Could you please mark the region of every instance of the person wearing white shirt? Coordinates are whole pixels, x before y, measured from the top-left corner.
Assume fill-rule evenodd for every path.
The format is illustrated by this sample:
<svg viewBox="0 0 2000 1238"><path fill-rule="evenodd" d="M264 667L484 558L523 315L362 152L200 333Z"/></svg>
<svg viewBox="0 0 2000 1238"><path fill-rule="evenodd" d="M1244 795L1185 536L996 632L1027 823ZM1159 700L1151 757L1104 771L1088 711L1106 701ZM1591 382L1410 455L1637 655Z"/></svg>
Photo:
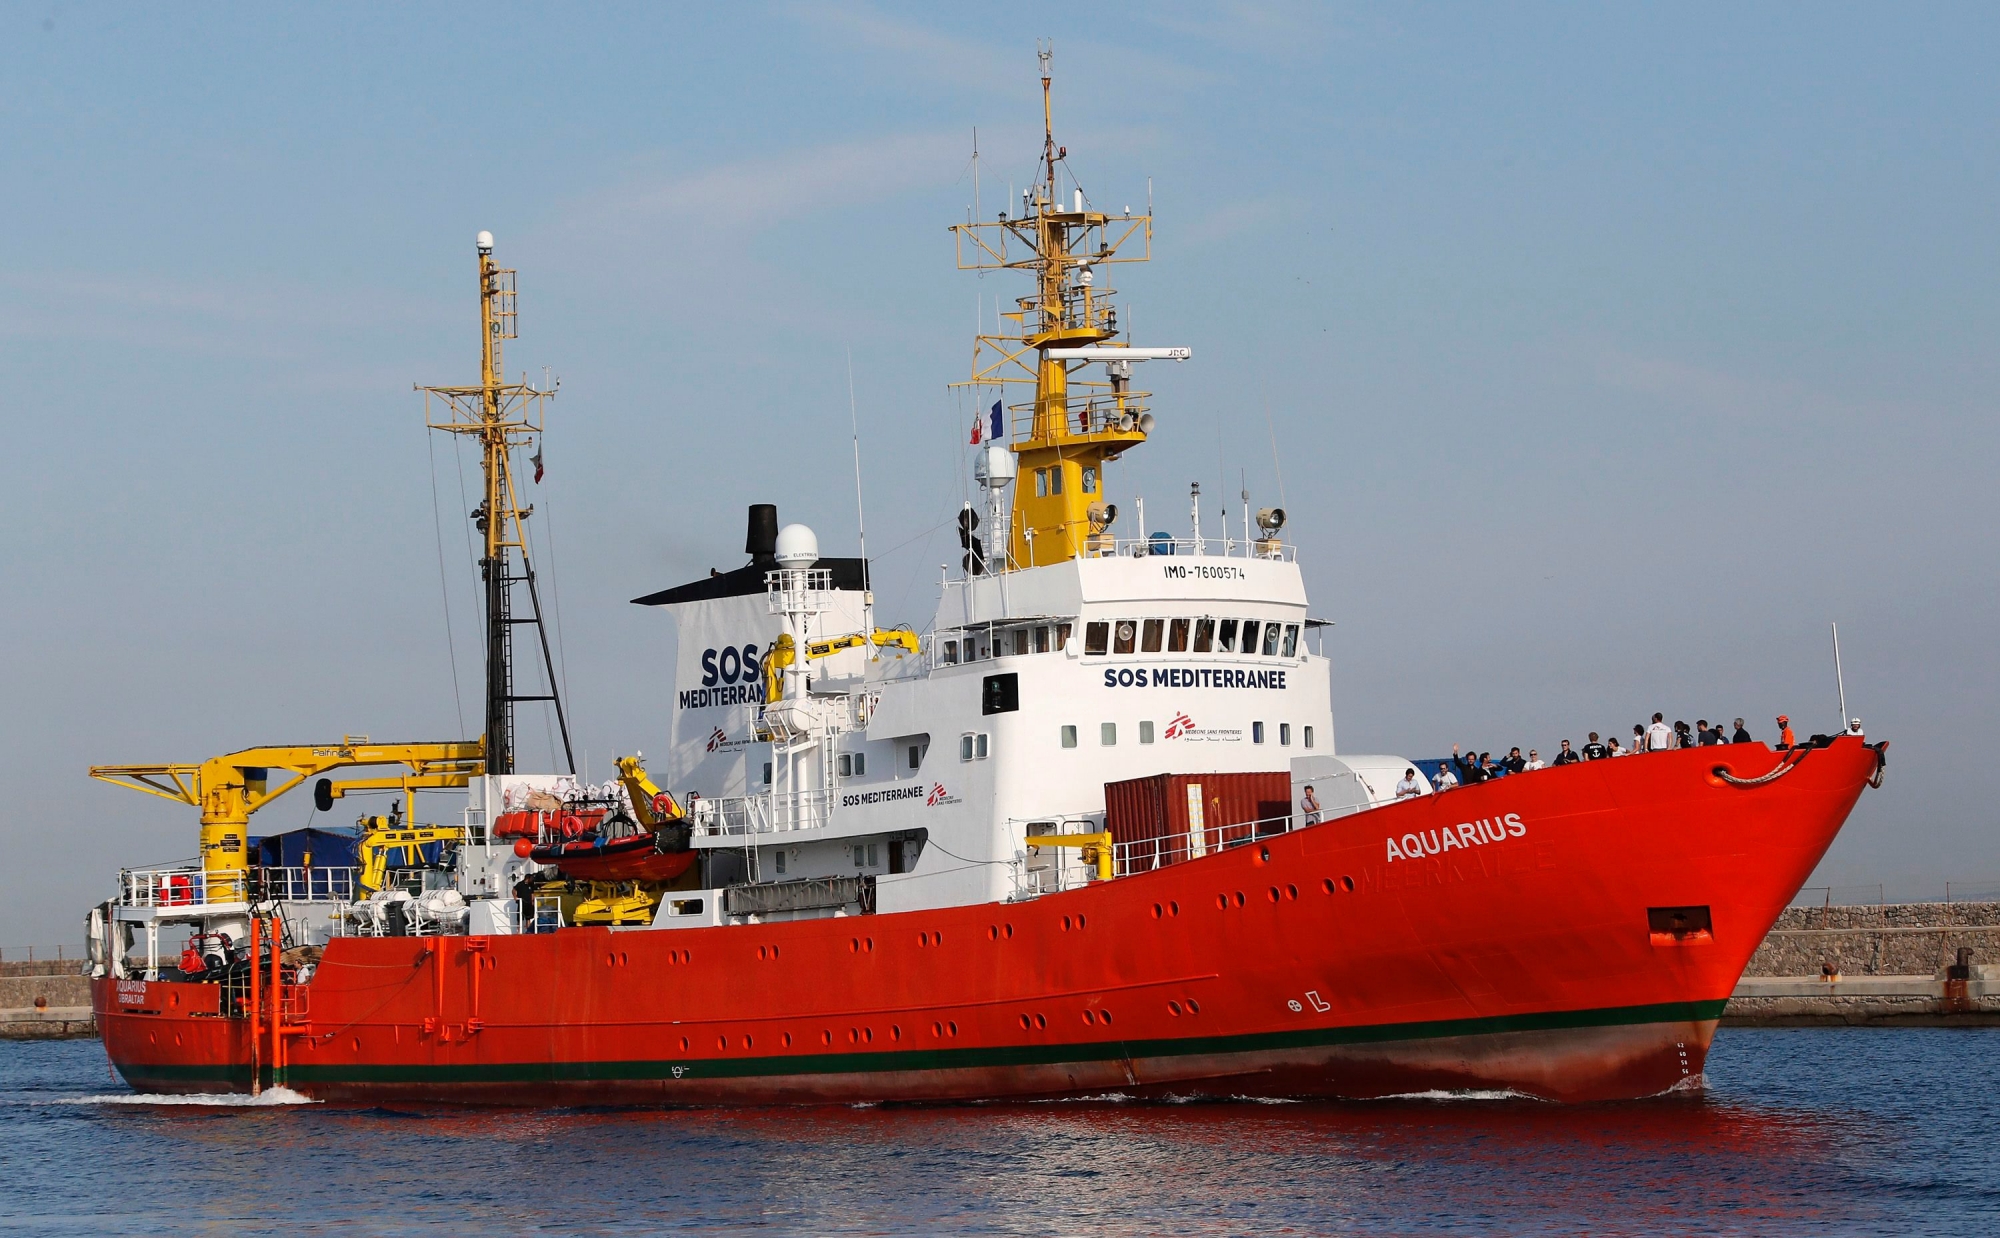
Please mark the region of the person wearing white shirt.
<svg viewBox="0 0 2000 1238"><path fill-rule="evenodd" d="M1671 749L1675 746L1673 730L1664 722L1662 713L1657 712L1653 715L1651 726L1645 730L1645 746L1647 751L1659 751Z"/></svg>
<svg viewBox="0 0 2000 1238"><path fill-rule="evenodd" d="M1443 791L1448 789L1455 788L1459 785L1459 781L1451 770L1448 762L1439 762L1437 775L1433 780L1433 787L1435 791Z"/></svg>
<svg viewBox="0 0 2000 1238"><path fill-rule="evenodd" d="M1524 770L1538 770L1546 768L1546 764L1539 757L1537 750L1530 749Z"/></svg>
<svg viewBox="0 0 2000 1238"><path fill-rule="evenodd" d="M1395 797L1397 801L1420 796L1424 793L1414 768L1407 768L1404 778L1395 786Z"/></svg>

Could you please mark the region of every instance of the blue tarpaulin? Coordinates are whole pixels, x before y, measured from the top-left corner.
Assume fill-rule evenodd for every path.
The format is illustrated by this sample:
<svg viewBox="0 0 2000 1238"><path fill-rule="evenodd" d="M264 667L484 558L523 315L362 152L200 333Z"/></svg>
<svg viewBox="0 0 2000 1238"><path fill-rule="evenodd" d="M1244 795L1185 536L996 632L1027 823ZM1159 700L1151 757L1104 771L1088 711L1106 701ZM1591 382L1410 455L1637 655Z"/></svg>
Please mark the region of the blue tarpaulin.
<svg viewBox="0 0 2000 1238"><path fill-rule="evenodd" d="M253 862L264 866L295 868L304 867L325 868L358 867L358 834L349 830L325 830L310 827L251 840Z"/></svg>

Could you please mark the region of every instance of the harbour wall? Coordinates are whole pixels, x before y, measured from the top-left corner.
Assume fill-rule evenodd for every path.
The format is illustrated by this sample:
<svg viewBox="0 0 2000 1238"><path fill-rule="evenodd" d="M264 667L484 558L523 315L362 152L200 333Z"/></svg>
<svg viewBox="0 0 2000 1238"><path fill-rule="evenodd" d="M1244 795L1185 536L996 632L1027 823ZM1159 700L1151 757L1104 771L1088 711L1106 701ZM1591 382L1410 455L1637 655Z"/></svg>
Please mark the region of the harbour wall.
<svg viewBox="0 0 2000 1238"><path fill-rule="evenodd" d="M0 1039L45 1039L95 1036L95 1031L88 980L81 973L81 964L74 960L64 961L0 962Z"/></svg>
<svg viewBox="0 0 2000 1238"><path fill-rule="evenodd" d="M1893 1025L2000 1025L2000 901L1796 907L1787 908L1752 958L1725 1011L1723 1024L1738 1026Z"/></svg>

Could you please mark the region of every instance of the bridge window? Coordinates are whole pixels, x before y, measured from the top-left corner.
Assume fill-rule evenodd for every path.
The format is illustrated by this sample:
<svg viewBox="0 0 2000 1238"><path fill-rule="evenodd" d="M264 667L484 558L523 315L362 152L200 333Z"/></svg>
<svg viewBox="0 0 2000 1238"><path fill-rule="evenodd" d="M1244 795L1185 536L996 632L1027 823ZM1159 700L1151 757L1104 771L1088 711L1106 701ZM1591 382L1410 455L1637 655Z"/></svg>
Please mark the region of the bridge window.
<svg viewBox="0 0 2000 1238"><path fill-rule="evenodd" d="M1203 618L1195 622L1192 648L1193 652L1202 653L1210 652L1214 649L1215 633L1215 619Z"/></svg>
<svg viewBox="0 0 2000 1238"><path fill-rule="evenodd" d="M1262 652L1266 656L1274 657L1278 655L1280 637L1281 635L1279 625L1275 623L1268 623L1265 627Z"/></svg>
<svg viewBox="0 0 2000 1238"><path fill-rule="evenodd" d="M1238 625L1237 621L1231 618L1220 621L1216 639L1215 652L1229 653L1234 651Z"/></svg>
<svg viewBox="0 0 2000 1238"><path fill-rule="evenodd" d="M1295 624L1287 624L1284 629L1283 656L1287 658L1294 658L1297 653L1300 628Z"/></svg>
<svg viewBox="0 0 2000 1238"><path fill-rule="evenodd" d="M1084 651L1085 655L1101 655L1107 652L1109 641L1109 623L1104 621L1094 621L1086 624Z"/></svg>
<svg viewBox="0 0 2000 1238"><path fill-rule="evenodd" d="M1056 624L1054 640L1055 647L1059 650L1065 650L1071 637L1072 631L1072 624L1068 623Z"/></svg>
<svg viewBox="0 0 2000 1238"><path fill-rule="evenodd" d="M946 665L955 665L958 661L958 642L954 640L948 640L942 643L942 662Z"/></svg>
<svg viewBox="0 0 2000 1238"><path fill-rule="evenodd" d="M1072 750L1078 746L1078 734L1077 727L1073 725L1063 725L1060 730L1060 737L1061 747Z"/></svg>
<svg viewBox="0 0 2000 1238"><path fill-rule="evenodd" d="M1049 631L1048 627L1042 626L1034 629L1034 652L1039 653L1046 653L1050 651Z"/></svg>
<svg viewBox="0 0 2000 1238"><path fill-rule="evenodd" d="M1155 618L1143 620L1141 651L1148 653L1161 652L1165 625L1163 620Z"/></svg>
<svg viewBox="0 0 2000 1238"><path fill-rule="evenodd" d="M909 745L907 751L908 767L913 770L919 769L927 752L928 742L927 738L919 742Z"/></svg>
<svg viewBox="0 0 2000 1238"><path fill-rule="evenodd" d="M1129 654L1133 652L1137 633L1137 626L1132 620L1121 620L1116 622L1114 638L1113 651L1118 654Z"/></svg>
<svg viewBox="0 0 2000 1238"><path fill-rule="evenodd" d="M1188 648L1190 621L1185 618L1175 618L1169 623L1167 646L1169 652L1185 652Z"/></svg>
<svg viewBox="0 0 2000 1238"><path fill-rule="evenodd" d="M1254 620L1245 620L1242 622L1239 649L1243 655L1255 655L1258 650L1259 622Z"/></svg>
<svg viewBox="0 0 2000 1238"><path fill-rule="evenodd" d="M1030 634L1028 629L1022 628L1013 631L1011 635L1012 652L1017 656L1025 656L1029 651Z"/></svg>

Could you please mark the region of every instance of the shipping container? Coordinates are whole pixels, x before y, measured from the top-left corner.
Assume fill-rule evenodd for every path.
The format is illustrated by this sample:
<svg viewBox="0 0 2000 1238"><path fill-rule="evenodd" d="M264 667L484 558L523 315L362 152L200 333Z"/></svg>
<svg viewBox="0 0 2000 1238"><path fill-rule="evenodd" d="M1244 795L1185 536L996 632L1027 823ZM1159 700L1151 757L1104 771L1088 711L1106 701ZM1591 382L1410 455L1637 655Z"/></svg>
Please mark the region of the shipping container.
<svg viewBox="0 0 2000 1238"><path fill-rule="evenodd" d="M1279 832L1291 812L1291 783L1289 771L1163 774L1105 783L1106 829L1112 834L1122 872L1140 872L1201 855L1246 840L1256 832Z"/></svg>

